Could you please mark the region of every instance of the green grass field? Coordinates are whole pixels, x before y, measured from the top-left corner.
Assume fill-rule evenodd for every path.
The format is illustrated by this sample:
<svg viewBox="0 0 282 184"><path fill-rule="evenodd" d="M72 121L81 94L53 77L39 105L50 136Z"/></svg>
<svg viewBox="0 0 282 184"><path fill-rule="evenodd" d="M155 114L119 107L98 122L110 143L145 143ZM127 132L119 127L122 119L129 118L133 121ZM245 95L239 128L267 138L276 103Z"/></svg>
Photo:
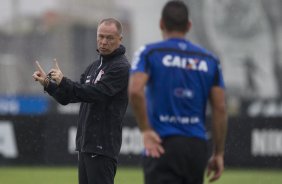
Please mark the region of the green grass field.
<svg viewBox="0 0 282 184"><path fill-rule="evenodd" d="M0 184L77 184L77 172L75 167L0 167ZM282 170L238 170L226 169L222 178L218 181L213 183L218 184L282 184ZM143 176L142 172L140 168L133 168L119 167L116 175L115 184L143 184ZM206 181L205 184L209 184Z"/></svg>

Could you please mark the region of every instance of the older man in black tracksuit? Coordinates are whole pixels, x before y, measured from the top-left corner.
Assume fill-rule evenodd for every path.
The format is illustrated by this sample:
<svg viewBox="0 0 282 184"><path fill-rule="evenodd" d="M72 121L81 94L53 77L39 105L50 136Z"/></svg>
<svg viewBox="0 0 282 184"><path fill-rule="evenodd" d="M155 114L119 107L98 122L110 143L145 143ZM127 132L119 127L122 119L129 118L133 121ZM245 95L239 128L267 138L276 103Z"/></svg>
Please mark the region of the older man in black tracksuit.
<svg viewBox="0 0 282 184"><path fill-rule="evenodd" d="M122 122L128 103L127 91L129 72L130 67L125 55L125 48L121 45L122 35L122 28L120 22L112 18L101 20L98 27L97 34L97 43L99 55L99 59L87 67L85 71L81 76L80 83L74 82L64 76L55 61L55 66L47 75L37 61L38 71L34 72L33 76L35 80L40 82L44 87L44 89L60 103L64 105L70 103L81 102L76 140L76 148L79 153L79 184L110 184L114 183L114 177L116 172L117 160L121 145L122 129Z"/></svg>

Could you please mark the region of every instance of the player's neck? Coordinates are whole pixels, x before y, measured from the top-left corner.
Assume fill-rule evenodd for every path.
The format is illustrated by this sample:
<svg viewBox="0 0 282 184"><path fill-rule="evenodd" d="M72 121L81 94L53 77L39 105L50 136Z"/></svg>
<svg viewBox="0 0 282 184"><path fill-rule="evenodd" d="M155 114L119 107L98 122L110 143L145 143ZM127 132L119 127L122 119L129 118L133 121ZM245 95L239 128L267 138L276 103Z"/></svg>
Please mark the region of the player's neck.
<svg viewBox="0 0 282 184"><path fill-rule="evenodd" d="M185 37L186 33L176 31L172 31L170 32L163 32L163 37L164 39L177 38L185 39Z"/></svg>

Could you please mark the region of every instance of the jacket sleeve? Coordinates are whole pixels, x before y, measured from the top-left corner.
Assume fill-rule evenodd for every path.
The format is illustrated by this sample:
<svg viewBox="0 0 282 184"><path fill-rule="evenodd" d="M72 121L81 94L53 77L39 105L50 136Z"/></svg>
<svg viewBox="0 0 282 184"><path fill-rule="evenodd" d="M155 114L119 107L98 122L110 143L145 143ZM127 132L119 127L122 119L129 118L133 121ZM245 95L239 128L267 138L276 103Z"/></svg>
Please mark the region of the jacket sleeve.
<svg viewBox="0 0 282 184"><path fill-rule="evenodd" d="M70 80L65 77L63 78L59 87L59 88L68 89L68 96L72 97L72 98L82 102L92 103L96 101L103 101L116 94L125 88L127 88L129 75L129 66L127 65L120 66L118 65L114 66L114 64L106 73L102 75L101 79L95 84L81 84L74 82Z"/></svg>
<svg viewBox="0 0 282 184"><path fill-rule="evenodd" d="M63 105L68 105L66 104L70 103L70 99L67 97L66 92L67 91L60 90L57 85L56 83L52 82L50 82L48 86L49 87L45 87L44 90L45 91L51 96L59 103Z"/></svg>
<svg viewBox="0 0 282 184"><path fill-rule="evenodd" d="M71 90L66 87L61 87L61 83L59 86L53 82L51 80L47 88L44 88L44 92L45 91L51 96L59 103L63 105L66 105L70 103L74 103L79 102L79 99L75 98L75 96L72 96L69 92L69 90ZM84 83L85 79L86 72L88 72L91 66L92 65L88 66L84 73L81 75L80 82L82 84Z"/></svg>

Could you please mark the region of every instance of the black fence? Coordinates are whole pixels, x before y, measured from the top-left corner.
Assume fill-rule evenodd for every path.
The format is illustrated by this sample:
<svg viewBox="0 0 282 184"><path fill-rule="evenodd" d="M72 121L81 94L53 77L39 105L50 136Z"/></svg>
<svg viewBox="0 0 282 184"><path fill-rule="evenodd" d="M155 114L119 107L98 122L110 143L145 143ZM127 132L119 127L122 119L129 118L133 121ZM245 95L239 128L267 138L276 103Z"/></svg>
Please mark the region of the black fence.
<svg viewBox="0 0 282 184"><path fill-rule="evenodd" d="M58 115L28 116L0 116L0 165L75 165L77 161L77 156L74 150L75 143L74 141L76 133L76 115ZM231 118L229 121L228 135L227 137L225 161L227 167L241 167L278 168L282 168L282 118ZM140 133L136 125L134 117L130 116L126 116L123 128L123 142L119 159L121 165L140 165L140 154L142 153L143 147L140 137Z"/></svg>

